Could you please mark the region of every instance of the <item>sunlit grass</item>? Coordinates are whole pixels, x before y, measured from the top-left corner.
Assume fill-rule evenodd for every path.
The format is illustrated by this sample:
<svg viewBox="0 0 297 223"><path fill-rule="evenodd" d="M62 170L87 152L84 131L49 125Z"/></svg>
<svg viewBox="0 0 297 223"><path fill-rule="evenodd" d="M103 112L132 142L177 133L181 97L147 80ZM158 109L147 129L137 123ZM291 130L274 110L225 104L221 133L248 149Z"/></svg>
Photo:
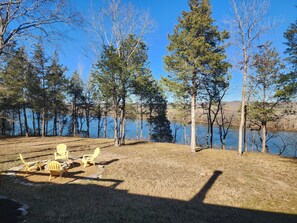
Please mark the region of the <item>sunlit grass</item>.
<svg viewBox="0 0 297 223"><path fill-rule="evenodd" d="M84 169L80 166L73 168L66 177L53 179L49 184L48 179L48 173L44 171L26 175L18 175L20 180L33 183L37 181L39 186L36 187L21 185L3 177L0 193L30 205L30 212L27 222L50 222L55 219L59 222L83 222L95 222L99 219L104 222L111 221L130 221L137 222L142 221L144 216L153 221L171 221L177 210L171 207L175 205L181 212L181 216L190 221L191 217L186 214L187 205L192 206L194 201L199 205L207 204L256 210L297 214L297 163L296 159L253 153L248 153L239 157L235 151L205 150L192 154L188 146L162 143L136 142L128 142L126 146L114 148L112 139L87 139L67 137L57 137L41 138L36 137L32 138L19 138L1 139L0 146L0 170L4 171L11 167L17 166L21 164L17 153L22 153L27 161L53 159L53 154L58 143L66 143L71 157L80 157L86 153L92 153L94 149L99 146L102 151L96 161L99 166L91 166ZM202 200L197 196L213 175L215 170L222 172L210 186ZM100 179L88 179L88 176L102 170ZM217 214L208 212L208 208L204 213L193 212L193 216L197 214L204 216Z"/></svg>

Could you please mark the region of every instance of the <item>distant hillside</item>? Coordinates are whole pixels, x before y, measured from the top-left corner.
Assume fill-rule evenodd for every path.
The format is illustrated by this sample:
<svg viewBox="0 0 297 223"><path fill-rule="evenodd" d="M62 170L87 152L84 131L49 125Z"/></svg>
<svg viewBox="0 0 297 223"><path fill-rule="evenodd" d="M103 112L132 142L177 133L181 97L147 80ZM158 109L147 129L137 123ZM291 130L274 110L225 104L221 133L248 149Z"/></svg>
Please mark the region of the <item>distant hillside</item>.
<svg viewBox="0 0 297 223"><path fill-rule="evenodd" d="M277 122L269 122L268 125L268 130L280 130L293 131L297 131L297 114L287 115L283 117ZM224 102L225 104L225 113L227 117L231 117L233 113L234 114L233 123L232 121L232 126L239 126L240 120L240 106L241 102L239 101L231 101L229 102ZM168 105L168 117L170 121L176 121L180 118L178 118L178 113L176 109L174 109L174 105L172 103ZM200 123L207 124L207 119L206 114L203 114L203 111L199 105L196 111L196 119L197 123ZM292 111L297 111L297 102L296 104L295 102L291 104L292 108ZM247 126L250 128L256 128L256 126L249 122L249 119L247 122ZM188 118L187 117L187 122L190 123L190 114ZM281 109L283 108L278 108Z"/></svg>

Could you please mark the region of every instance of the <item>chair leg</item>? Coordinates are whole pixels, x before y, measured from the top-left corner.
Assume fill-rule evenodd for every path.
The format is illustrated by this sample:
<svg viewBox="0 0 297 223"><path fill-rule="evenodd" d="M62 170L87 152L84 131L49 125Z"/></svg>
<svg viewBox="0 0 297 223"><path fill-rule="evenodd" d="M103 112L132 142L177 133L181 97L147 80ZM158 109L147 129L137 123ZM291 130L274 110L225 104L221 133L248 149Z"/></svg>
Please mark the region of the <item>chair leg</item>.
<svg viewBox="0 0 297 223"><path fill-rule="evenodd" d="M27 175L29 171L29 167L27 165L25 168L26 173Z"/></svg>
<svg viewBox="0 0 297 223"><path fill-rule="evenodd" d="M49 180L50 182L51 180L51 175L50 173Z"/></svg>

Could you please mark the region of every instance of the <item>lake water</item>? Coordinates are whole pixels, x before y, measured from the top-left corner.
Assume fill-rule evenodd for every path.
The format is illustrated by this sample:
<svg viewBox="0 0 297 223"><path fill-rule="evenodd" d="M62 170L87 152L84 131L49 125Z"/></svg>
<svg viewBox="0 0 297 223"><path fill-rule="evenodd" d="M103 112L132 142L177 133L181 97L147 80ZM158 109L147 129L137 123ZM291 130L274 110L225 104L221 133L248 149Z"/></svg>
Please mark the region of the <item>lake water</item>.
<svg viewBox="0 0 297 223"><path fill-rule="evenodd" d="M286 148L282 154L282 156L297 157L297 132L277 131L279 132L269 133L269 138L271 135L271 139L267 143L271 154L279 154L282 149L286 146ZM261 144L259 139L258 132L247 130L247 147L248 151L261 151ZM228 135L226 139L226 149L237 149L238 143L238 128L233 128L229 130ZM196 135L198 144L205 147L206 143L205 141L207 130L207 125L198 125L196 128ZM126 127L126 139L136 139L136 121L127 120ZM181 144L185 144L184 135L184 127L177 124L175 125L171 124L172 133L174 133L174 126L179 126L179 129L177 130L176 143ZM97 132L98 120L94 119L90 124L90 138L98 138ZM213 147L220 148L219 132L217 127L214 127ZM108 118L107 138L113 138L113 121L111 117ZM148 123L144 120L143 129L143 140L148 140ZM190 142L190 126L186 126L187 138L187 143ZM63 131L63 135L67 135L68 131L69 121L65 126ZM32 128L32 117L30 117L29 111L28 120L29 128L33 129ZM100 133L100 137L103 137L103 128ZM49 122L49 131L51 128L52 124L53 123ZM16 123L16 129L18 132L18 126ZM85 124L83 126L84 131L86 129ZM256 142L256 146L254 143L251 142ZM68 121L70 120L68 117Z"/></svg>
<svg viewBox="0 0 297 223"><path fill-rule="evenodd" d="M279 154L281 150L284 146L282 139L288 144L285 150L282 154L284 156L297 157L297 132L293 132L277 131L279 132L269 133L269 138L271 135L271 139L267 143L271 154ZM258 132L247 130L247 147L248 151L261 151L261 143L259 139ZM226 139L226 149L237 149L238 143L238 127L230 129ZM198 125L196 128L196 135L199 145L203 146L207 145L205 141L207 130L207 125ZM126 139L136 139L136 121L127 120L126 133ZM176 143L181 144L185 144L184 135L184 130L183 126L176 125L180 127L177 131ZM219 148L221 147L219 136L219 130L216 126L214 129L213 146ZM91 122L90 129L90 137L95 138L97 137L97 125L98 121L96 120ZM110 117L108 120L107 137L109 138L113 138L113 121ZM148 123L144 121L143 130L143 139L148 141ZM187 136L187 142L190 142L190 126L186 126ZM171 125L172 133L174 133L174 124ZM103 135L103 131L102 129L100 136L101 138ZM251 142L256 142L257 146Z"/></svg>

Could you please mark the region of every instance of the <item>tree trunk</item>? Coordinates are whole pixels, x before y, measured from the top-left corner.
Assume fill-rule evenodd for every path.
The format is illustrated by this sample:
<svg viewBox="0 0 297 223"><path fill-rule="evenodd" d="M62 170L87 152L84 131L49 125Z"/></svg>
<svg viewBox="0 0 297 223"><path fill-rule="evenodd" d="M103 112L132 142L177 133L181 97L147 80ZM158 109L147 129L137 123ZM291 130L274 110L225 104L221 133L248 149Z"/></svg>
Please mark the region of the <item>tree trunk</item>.
<svg viewBox="0 0 297 223"><path fill-rule="evenodd" d="M18 114L20 129L20 135L23 135L22 120L21 119L21 112L19 108L18 113Z"/></svg>
<svg viewBox="0 0 297 223"><path fill-rule="evenodd" d="M36 131L35 120L35 113L32 109L32 121L33 131L34 137L36 135Z"/></svg>
<svg viewBox="0 0 297 223"><path fill-rule="evenodd" d="M196 150L196 128L195 123L196 125L195 121L196 122L195 116L196 100L196 96L195 89L192 93L191 100L191 152L193 152L193 154Z"/></svg>
<svg viewBox="0 0 297 223"><path fill-rule="evenodd" d="M151 106L149 109L149 121L148 136L148 140L151 141L152 135L152 117L153 119L152 115L153 109Z"/></svg>
<svg viewBox="0 0 297 223"><path fill-rule="evenodd" d="M88 139L90 136L90 113L88 105L87 104L86 115L86 123L87 127L86 136ZM99 139L99 134L98 137Z"/></svg>
<svg viewBox="0 0 297 223"><path fill-rule="evenodd" d="M238 150L238 154L241 155L242 155L243 152L242 147L243 129L244 125L245 109L245 98L246 86L247 72L247 68L248 62L247 57L246 48L243 49L244 62L243 79L242 94L241 111L241 116L239 129L239 133Z"/></svg>
<svg viewBox="0 0 297 223"><path fill-rule="evenodd" d="M209 128L208 126L209 130L209 142L210 148L213 148L213 123L211 113L212 104L212 100L210 100L208 110L208 122Z"/></svg>
<svg viewBox="0 0 297 223"><path fill-rule="evenodd" d="M187 132L186 125L184 125L184 143L187 144Z"/></svg>
<svg viewBox="0 0 297 223"><path fill-rule="evenodd" d="M4 135L6 135L6 119L4 118L1 119L2 123L1 134Z"/></svg>
<svg viewBox="0 0 297 223"><path fill-rule="evenodd" d="M123 131L122 140L122 144L125 144L126 130L126 118L124 118L123 121Z"/></svg>
<svg viewBox="0 0 297 223"><path fill-rule="evenodd" d="M100 110L99 111L97 115L98 121L98 127L97 125L98 129L97 134L98 134L98 138L100 138L101 124L101 120L102 118Z"/></svg>
<svg viewBox="0 0 297 223"><path fill-rule="evenodd" d="M60 116L60 120L61 124L59 132L59 135L62 136L63 132L64 126L67 122L67 117L64 121L64 116Z"/></svg>
<svg viewBox="0 0 297 223"><path fill-rule="evenodd" d="M61 113L58 117L58 135L61 136L61 127L62 123L61 118Z"/></svg>
<svg viewBox="0 0 297 223"><path fill-rule="evenodd" d="M97 137L100 138L100 120L98 117L97 131Z"/></svg>
<svg viewBox="0 0 297 223"><path fill-rule="evenodd" d="M174 143L176 143L177 134L178 128L175 127L174 132L173 144Z"/></svg>
<svg viewBox="0 0 297 223"><path fill-rule="evenodd" d="M247 152L247 107L245 104L244 111L245 109L244 114L244 138L243 136L244 141L243 146L244 144L244 151Z"/></svg>
<svg viewBox="0 0 297 223"><path fill-rule="evenodd" d="M73 130L73 137L76 137L76 127L77 123L76 125L77 120L76 115L76 104L74 100L73 105L73 118L72 123L73 121L73 128L72 126Z"/></svg>
<svg viewBox="0 0 297 223"><path fill-rule="evenodd" d="M210 119L209 114L209 110L208 108L207 117L207 131L205 141L206 139L205 143L206 141L207 148L209 148L209 141L210 127Z"/></svg>
<svg viewBox="0 0 297 223"><path fill-rule="evenodd" d="M25 133L26 137L29 137L29 132L27 119L26 110L25 106L23 106L23 111L24 119L25 129Z"/></svg>
<svg viewBox="0 0 297 223"><path fill-rule="evenodd" d="M41 121L40 118L40 112L38 112L37 115L37 124L38 132L38 136L42 135L41 134L40 121Z"/></svg>
<svg viewBox="0 0 297 223"><path fill-rule="evenodd" d="M121 144L125 144L125 132L124 128L125 128L124 124L125 120L125 97L122 97L121 115L120 118L120 136Z"/></svg>
<svg viewBox="0 0 297 223"><path fill-rule="evenodd" d="M139 132L138 127L139 129L139 123L137 119L135 120L136 130L136 139L138 142L139 138Z"/></svg>
<svg viewBox="0 0 297 223"><path fill-rule="evenodd" d="M48 135L49 131L48 130L48 126L49 120L48 119L44 122L46 123L45 134L46 135Z"/></svg>
<svg viewBox="0 0 297 223"><path fill-rule="evenodd" d="M213 122L209 123L211 124L210 127L210 148L213 148Z"/></svg>
<svg viewBox="0 0 297 223"><path fill-rule="evenodd" d="M42 131L41 136L44 137L45 135L45 123L46 125L45 120L45 108L43 108L42 111Z"/></svg>
<svg viewBox="0 0 297 223"><path fill-rule="evenodd" d="M56 136L57 136L57 113L58 112L54 111L54 115L53 126L53 135Z"/></svg>
<svg viewBox="0 0 297 223"><path fill-rule="evenodd" d="M107 114L108 116L107 112L108 114L107 110L105 110L104 115L104 138L108 137L107 136L107 121L108 117Z"/></svg>
<svg viewBox="0 0 297 223"><path fill-rule="evenodd" d="M12 135L15 136L15 113L13 110L13 117L12 130Z"/></svg>
<svg viewBox="0 0 297 223"><path fill-rule="evenodd" d="M113 113L114 119L114 142L116 147L119 147L120 146L118 132L118 119L117 110L118 110L117 106L114 105L114 115Z"/></svg>
<svg viewBox="0 0 297 223"><path fill-rule="evenodd" d="M261 124L262 134L262 148L261 152L264 153L268 152L267 151L266 142L266 122L262 122Z"/></svg>
<svg viewBox="0 0 297 223"><path fill-rule="evenodd" d="M225 150L226 148L226 141L227 140L223 139L222 144L222 150Z"/></svg>
<svg viewBox="0 0 297 223"><path fill-rule="evenodd" d="M140 138L142 141L143 137L143 105L141 100L140 109Z"/></svg>

